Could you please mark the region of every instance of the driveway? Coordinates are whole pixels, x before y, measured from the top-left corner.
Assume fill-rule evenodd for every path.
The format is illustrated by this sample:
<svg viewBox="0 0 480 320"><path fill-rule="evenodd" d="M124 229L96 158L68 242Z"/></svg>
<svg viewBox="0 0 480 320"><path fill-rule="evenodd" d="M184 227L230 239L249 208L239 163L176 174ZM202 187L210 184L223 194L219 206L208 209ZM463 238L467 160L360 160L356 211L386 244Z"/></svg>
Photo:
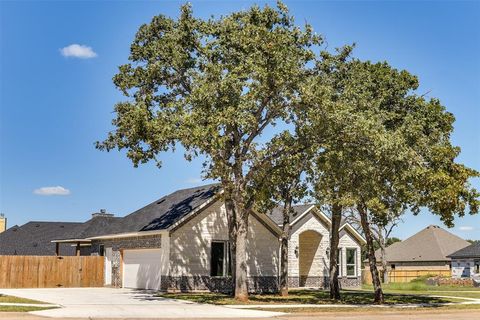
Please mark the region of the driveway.
<svg viewBox="0 0 480 320"><path fill-rule="evenodd" d="M127 289L99 288L56 288L52 289L0 289L0 294L10 295L25 298L61 305L63 308L32 312L36 315L58 318L68 317L75 318L259 318L276 316L283 313L251 310L243 310L203 304L199 304L185 301L156 297L150 292Z"/></svg>

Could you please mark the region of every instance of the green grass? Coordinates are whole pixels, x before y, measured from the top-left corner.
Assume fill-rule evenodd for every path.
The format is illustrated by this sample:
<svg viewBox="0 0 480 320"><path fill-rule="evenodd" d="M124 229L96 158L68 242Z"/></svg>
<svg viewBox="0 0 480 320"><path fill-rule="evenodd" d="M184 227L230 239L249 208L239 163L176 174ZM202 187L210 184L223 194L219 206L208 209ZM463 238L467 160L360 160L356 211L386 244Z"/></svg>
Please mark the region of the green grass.
<svg viewBox="0 0 480 320"><path fill-rule="evenodd" d="M0 312L23 312L38 311L52 309L55 307L36 307L18 306L0 306Z"/></svg>
<svg viewBox="0 0 480 320"><path fill-rule="evenodd" d="M399 312L424 312L434 310L480 310L480 304L469 304L467 305L449 305L437 307L406 308L396 308L394 307L385 309L381 309L374 307L352 308L343 307L327 308L311 308L307 307L303 308L257 308L254 310L269 311L273 312L296 313L324 313L333 312L337 314L341 312L350 313L357 312L361 312L366 313L371 312L377 314L383 312L387 312L391 313L392 311Z"/></svg>
<svg viewBox="0 0 480 320"><path fill-rule="evenodd" d="M382 288L386 291L447 291L476 291L480 292L480 288L459 286L437 286L427 285L426 280L431 276L423 276L406 283L394 283L382 284ZM369 290L373 290L373 285L363 285L363 289Z"/></svg>
<svg viewBox="0 0 480 320"><path fill-rule="evenodd" d="M39 304L47 304L44 302L38 301L29 299L21 298L13 296L3 295L0 294L0 303L20 303Z"/></svg>
<svg viewBox="0 0 480 320"><path fill-rule="evenodd" d="M346 290L342 291L342 297L341 301L336 301L329 299L329 292L321 290L292 290L288 297L282 297L274 294L254 295L250 295L249 300L243 304L227 295L215 293L172 293L160 294L161 297L175 299L180 299L200 303L206 303L220 305L245 304L341 304L355 304L362 305L371 304L373 300L373 293L365 291L352 291ZM404 304L433 303L433 304L453 302L458 302L458 299L450 298L439 298L420 295L410 295L393 293L385 294L385 301L387 305Z"/></svg>
<svg viewBox="0 0 480 320"><path fill-rule="evenodd" d="M385 293L398 294L408 294L431 295L436 295L457 297L476 298L480 299L480 288L457 286L434 286L426 284L426 277L421 277L407 283L396 283L382 284L382 288ZM373 290L373 285L363 285L362 289L368 292Z"/></svg>

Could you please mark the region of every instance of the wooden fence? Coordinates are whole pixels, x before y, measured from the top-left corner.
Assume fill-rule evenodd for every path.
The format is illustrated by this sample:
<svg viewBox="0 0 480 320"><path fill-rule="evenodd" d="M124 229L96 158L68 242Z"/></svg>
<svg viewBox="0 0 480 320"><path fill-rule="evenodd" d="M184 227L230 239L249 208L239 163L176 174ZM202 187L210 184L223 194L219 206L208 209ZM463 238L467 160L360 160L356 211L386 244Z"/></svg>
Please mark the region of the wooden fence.
<svg viewBox="0 0 480 320"><path fill-rule="evenodd" d="M64 287L100 287L104 285L104 257L92 256L70 256L66 257L48 256L0 256L0 288L41 288Z"/></svg>
<svg viewBox="0 0 480 320"><path fill-rule="evenodd" d="M396 270L390 270L388 273L388 278L390 283L402 283L409 282L419 277L424 276L430 275L435 276L435 275L446 276L451 276L451 270L411 270L407 269L407 270L398 269ZM372 284L372 279L371 274L369 269L363 269L362 272L362 283L367 284Z"/></svg>

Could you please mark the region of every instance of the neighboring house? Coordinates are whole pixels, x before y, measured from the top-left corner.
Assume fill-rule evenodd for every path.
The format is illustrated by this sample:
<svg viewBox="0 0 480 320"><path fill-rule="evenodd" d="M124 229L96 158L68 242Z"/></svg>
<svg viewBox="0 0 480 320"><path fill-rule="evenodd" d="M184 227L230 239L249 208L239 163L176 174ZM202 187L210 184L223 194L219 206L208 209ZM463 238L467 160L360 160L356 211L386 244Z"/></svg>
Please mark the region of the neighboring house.
<svg viewBox="0 0 480 320"><path fill-rule="evenodd" d="M55 255L55 244L50 241L56 239L66 237L77 227L82 225L82 223L54 222L40 222L32 221L20 226L15 225L4 232L0 234L0 255L21 255L50 256ZM75 248L71 246L63 246L59 254L66 256L75 255Z"/></svg>
<svg viewBox="0 0 480 320"><path fill-rule="evenodd" d="M81 223L77 222L55 222L35 221L29 222L21 226L16 225L8 229L4 232L0 234L0 255L22 255L45 256L51 256L55 255L66 256L82 255L83 256L91 255L91 249L90 242L84 242L83 238L104 234L104 230L116 219L113 215L102 212L92 214L92 218L86 222ZM53 243L56 239L63 239L63 246ZM79 239L78 243L75 239Z"/></svg>
<svg viewBox="0 0 480 320"><path fill-rule="evenodd" d="M56 239L58 243L80 243L91 246L92 254L105 255L105 273L106 285L133 288L188 291L193 290L230 291L232 286L229 276L231 269L229 252L227 218L224 205L220 197L222 191L218 184L204 186L176 191L120 219L113 221L103 231L102 235L81 237L74 235L69 239ZM289 255L290 287L318 286L323 287L328 283L328 252L330 219L312 205L296 206L292 218L292 232ZM279 247L281 212L275 209L271 214L252 213L249 218L247 244L247 271L250 291L260 292L277 290L280 264ZM342 223L340 247L341 261L341 285L346 286L360 286L360 248L364 241L361 235L348 224Z"/></svg>
<svg viewBox="0 0 480 320"><path fill-rule="evenodd" d="M449 255L448 257L451 258L452 268L452 278L468 278L480 274L480 242L476 242L472 244Z"/></svg>
<svg viewBox="0 0 480 320"><path fill-rule="evenodd" d="M426 271L432 274L442 274L446 271L449 271L451 267L451 259L449 255L463 248L467 247L470 243L463 239L435 225L431 225L403 241L395 243L386 248L386 258L388 267L388 271L409 270ZM380 262L380 250L376 250L376 255L377 261Z"/></svg>

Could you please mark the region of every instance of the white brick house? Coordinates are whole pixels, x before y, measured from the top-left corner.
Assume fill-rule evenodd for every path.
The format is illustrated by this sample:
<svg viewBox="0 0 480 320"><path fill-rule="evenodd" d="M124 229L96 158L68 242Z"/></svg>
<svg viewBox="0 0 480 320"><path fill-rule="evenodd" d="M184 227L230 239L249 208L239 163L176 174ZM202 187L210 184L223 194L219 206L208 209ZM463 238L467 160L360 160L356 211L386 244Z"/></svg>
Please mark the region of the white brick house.
<svg viewBox="0 0 480 320"><path fill-rule="evenodd" d="M189 291L196 290L225 291L231 290L232 284L229 276L231 267L229 255L227 219L225 207L219 196L221 191L217 184L176 191L122 218L117 219L105 230L104 234L86 238L81 241L90 244L92 254L105 255L105 284L120 287L148 289ZM330 219L312 205L295 206L295 214L293 218L291 240L289 246L289 270L291 287L304 287L308 286L323 287L328 283L328 255ZM252 213L249 218L247 242L247 269L250 292L278 291L278 278L280 266L280 227L274 214ZM364 240L350 225L344 223L341 228L340 251L342 286L360 286L360 247ZM73 235L76 242L79 238Z"/></svg>

